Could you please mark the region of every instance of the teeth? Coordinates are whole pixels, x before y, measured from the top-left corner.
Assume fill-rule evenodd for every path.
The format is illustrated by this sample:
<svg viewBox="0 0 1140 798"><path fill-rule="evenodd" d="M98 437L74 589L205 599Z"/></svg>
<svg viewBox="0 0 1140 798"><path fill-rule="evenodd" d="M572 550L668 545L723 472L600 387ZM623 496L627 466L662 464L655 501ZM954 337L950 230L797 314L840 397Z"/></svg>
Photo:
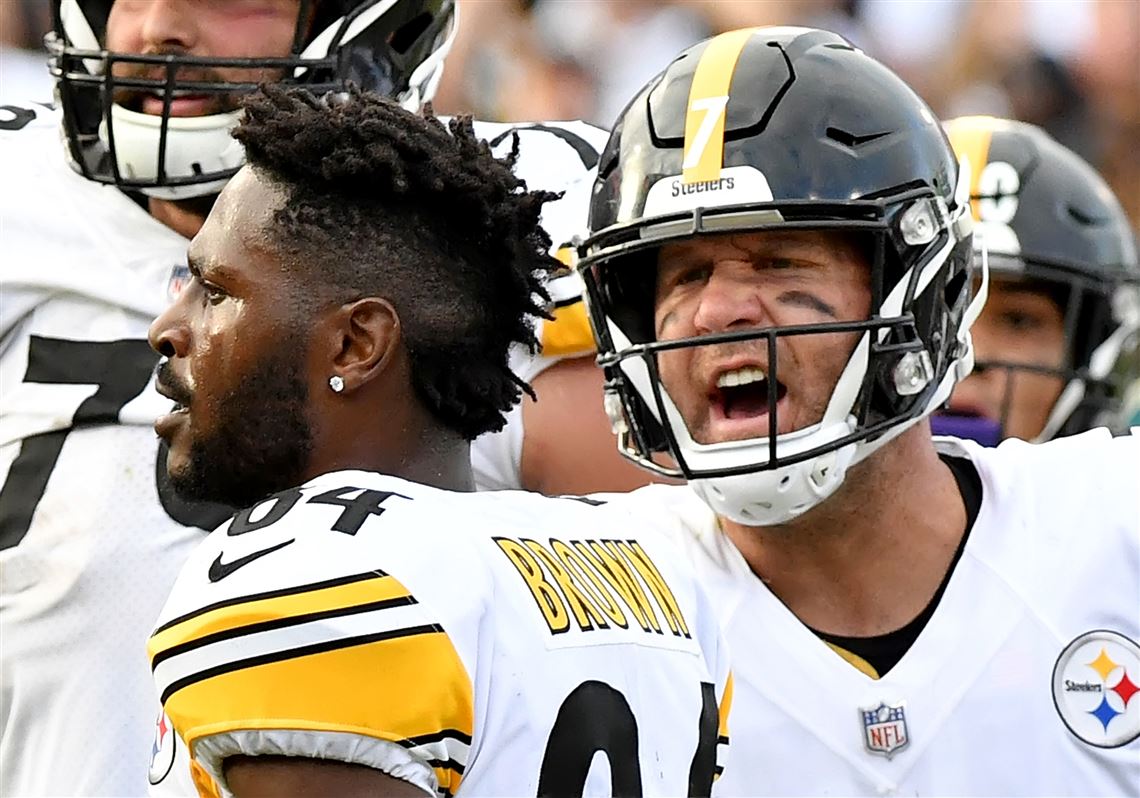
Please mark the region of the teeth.
<svg viewBox="0 0 1140 798"><path fill-rule="evenodd" d="M764 381L766 377L765 373L761 368L752 366L748 366L722 373L718 378L716 384L718 388L740 386Z"/></svg>

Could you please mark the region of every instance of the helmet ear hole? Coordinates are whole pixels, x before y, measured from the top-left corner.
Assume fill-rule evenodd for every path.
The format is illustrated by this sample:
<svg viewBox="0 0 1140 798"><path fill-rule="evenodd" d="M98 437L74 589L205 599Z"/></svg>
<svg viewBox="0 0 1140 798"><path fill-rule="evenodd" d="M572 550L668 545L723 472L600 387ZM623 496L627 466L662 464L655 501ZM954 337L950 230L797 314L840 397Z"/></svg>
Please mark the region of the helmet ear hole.
<svg viewBox="0 0 1140 798"><path fill-rule="evenodd" d="M420 14L394 32L389 39L389 44L394 51L400 54L404 54L428 28L432 21L432 15L426 12Z"/></svg>

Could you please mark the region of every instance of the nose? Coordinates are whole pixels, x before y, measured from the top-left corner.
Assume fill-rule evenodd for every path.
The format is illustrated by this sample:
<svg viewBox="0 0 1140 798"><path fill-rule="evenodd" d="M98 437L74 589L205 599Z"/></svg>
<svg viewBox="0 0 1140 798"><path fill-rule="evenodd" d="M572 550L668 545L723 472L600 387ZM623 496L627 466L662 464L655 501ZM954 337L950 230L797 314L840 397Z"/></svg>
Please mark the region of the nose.
<svg viewBox="0 0 1140 798"><path fill-rule="evenodd" d="M167 358L184 357L188 354L190 345L190 334L187 326L180 311L181 301L176 301L151 323L148 333L148 342L155 351Z"/></svg>
<svg viewBox="0 0 1140 798"><path fill-rule="evenodd" d="M764 305L756 273L749 264L728 264L722 263L713 268L706 282L702 287L694 320L694 325L698 334L718 333L738 328L769 326L770 320Z"/></svg>
<svg viewBox="0 0 1140 798"><path fill-rule="evenodd" d="M145 5L140 31L140 38L145 52L167 53L191 50L197 42L197 26L187 0L150 0Z"/></svg>

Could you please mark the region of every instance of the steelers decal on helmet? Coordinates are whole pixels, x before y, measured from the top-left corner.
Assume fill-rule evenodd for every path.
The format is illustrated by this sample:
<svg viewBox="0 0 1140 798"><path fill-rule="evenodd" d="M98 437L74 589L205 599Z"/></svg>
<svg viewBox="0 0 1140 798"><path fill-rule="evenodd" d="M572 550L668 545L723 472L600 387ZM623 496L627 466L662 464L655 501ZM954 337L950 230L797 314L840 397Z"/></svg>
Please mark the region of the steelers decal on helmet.
<svg viewBox="0 0 1140 798"><path fill-rule="evenodd" d="M719 179L723 161L726 111L729 99L729 89L736 64L745 45L755 32L754 28L728 32L711 40L701 56L692 80L685 125L684 157L682 162L684 183L709 182Z"/></svg>
<svg viewBox="0 0 1140 798"><path fill-rule="evenodd" d="M1124 635L1108 630L1095 630L1080 635L1064 648L1054 666L1052 684L1053 699L1061 719L1072 734L1086 744L1100 748L1115 748L1123 746L1140 737L1140 645Z"/></svg>
<svg viewBox="0 0 1140 798"><path fill-rule="evenodd" d="M160 712L156 722L154 740L152 746L151 759L148 777L150 784L155 785L163 781L170 772L175 761L175 734L173 726L165 712Z"/></svg>
<svg viewBox="0 0 1140 798"><path fill-rule="evenodd" d="M727 32L711 39L701 54L690 84L684 128L682 174L669 176L656 182L647 193L645 213L660 214L690 210L698 206L714 206L772 200L771 188L761 170L752 165L724 166L726 122L732 80L744 48L759 29L749 28Z"/></svg>

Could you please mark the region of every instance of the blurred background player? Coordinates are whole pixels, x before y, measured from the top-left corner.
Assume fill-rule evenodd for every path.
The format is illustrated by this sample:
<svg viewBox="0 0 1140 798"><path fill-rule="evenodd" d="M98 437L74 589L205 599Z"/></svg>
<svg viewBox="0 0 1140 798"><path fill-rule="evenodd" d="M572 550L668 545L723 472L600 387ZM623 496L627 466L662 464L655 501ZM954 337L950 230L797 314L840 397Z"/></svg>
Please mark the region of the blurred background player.
<svg viewBox="0 0 1140 798"><path fill-rule="evenodd" d="M156 359L145 342L146 327L187 281L185 239L196 232L220 188L242 162L241 150L228 134L239 118L236 101L261 80L282 80L332 90L352 81L417 107L435 91L456 24L451 0L235 0L57 0L51 44L60 116L42 105L6 105L0 112L0 155L8 189L0 201L5 239L0 369L5 387L0 446L0 606L3 724L0 734L0 792L23 795L142 794L155 714L148 673L136 653L185 555L202 534L228 516L229 508L188 504L175 497L165 479L165 454L148 427L165 406L147 389ZM539 168L553 189L572 188L593 151L571 127L558 134L525 132L520 170ZM150 779L161 780L169 771L160 723ZM482 130L510 150L509 125Z"/></svg>
<svg viewBox="0 0 1140 798"><path fill-rule="evenodd" d="M972 166L971 207L979 227L974 247L987 249L991 278L987 303L972 329L976 360L973 372L954 391L947 409L931 418L934 434L951 434L992 445L1008 435L1038 442L1120 421L1124 388L1140 374L1137 353L1140 342L1140 267L1126 216L1105 182L1084 161L1033 125L990 117L964 117L945 123L956 152Z"/></svg>
<svg viewBox="0 0 1140 798"><path fill-rule="evenodd" d="M321 100L296 87L252 96L237 131L250 161L224 189L188 253L194 280L151 327L151 343L163 356L156 387L178 404L154 426L169 445L168 474L179 493L247 507L190 555L151 640L152 662L166 712L194 754L196 770L233 795L706 795L711 791L732 688L717 623L685 562L656 529L675 523L624 496L592 502L518 492L475 493L469 442L506 422L501 414L529 388L508 367L509 346L536 347L532 316L540 312L550 239L537 224L547 192L531 192L477 137L469 118L445 126L358 91Z"/></svg>
<svg viewBox="0 0 1140 798"><path fill-rule="evenodd" d="M929 418L973 365L970 330L987 292L984 260L975 260L969 181L935 115L900 78L832 32L776 26L725 33L687 50L635 97L617 124L602 157L581 264L620 447L648 468L686 478L690 489L655 485L639 492L649 504L672 506L686 529L681 537L725 624L734 670L733 753L752 767L728 770L716 789L726 795L1120 795L1140 784L1140 622L1133 597L1140 595L1140 434L1114 438L1103 428L1038 445L1012 439L993 449L955 438L931 438Z"/></svg>

